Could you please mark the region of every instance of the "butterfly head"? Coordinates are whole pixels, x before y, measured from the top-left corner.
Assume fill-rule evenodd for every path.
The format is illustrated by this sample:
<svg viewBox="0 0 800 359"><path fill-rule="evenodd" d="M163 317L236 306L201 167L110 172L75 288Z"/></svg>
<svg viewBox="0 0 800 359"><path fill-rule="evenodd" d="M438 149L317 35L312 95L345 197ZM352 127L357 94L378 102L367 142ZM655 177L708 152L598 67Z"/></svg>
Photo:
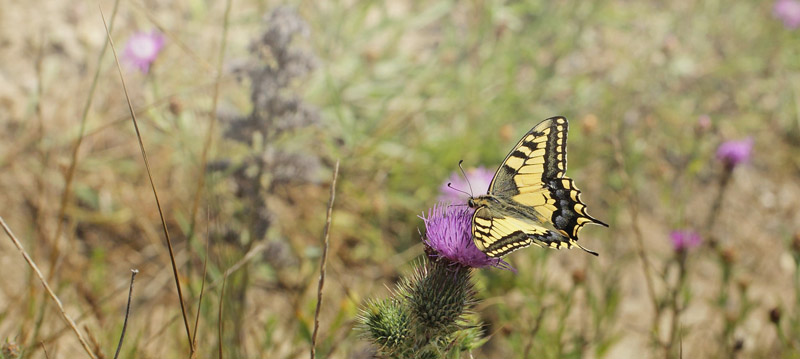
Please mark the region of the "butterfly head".
<svg viewBox="0 0 800 359"><path fill-rule="evenodd" d="M476 208L476 204L474 198L470 197L468 200L467 205L471 208Z"/></svg>

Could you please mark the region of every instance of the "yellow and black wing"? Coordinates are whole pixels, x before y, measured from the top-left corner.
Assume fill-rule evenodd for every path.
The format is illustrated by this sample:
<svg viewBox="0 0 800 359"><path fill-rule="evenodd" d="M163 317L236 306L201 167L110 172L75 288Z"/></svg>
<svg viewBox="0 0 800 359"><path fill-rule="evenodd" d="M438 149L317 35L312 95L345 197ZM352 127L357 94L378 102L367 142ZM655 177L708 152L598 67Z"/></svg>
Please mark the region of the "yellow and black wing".
<svg viewBox="0 0 800 359"><path fill-rule="evenodd" d="M580 199L580 193L572 179L565 176L567 163L566 150L568 123L565 117L554 117L543 121L528 132L509 153L497 171L491 183L486 197L493 200L482 203L483 207L479 207L473 219L473 233L478 248L496 248L498 253L505 254L519 247L526 246L530 243L514 247L511 243L526 241L553 248L577 246L578 234L585 224L592 223L608 226L587 214L585 205ZM536 224L551 224L557 233ZM528 239L523 239L519 233L526 234ZM508 252L500 248L509 248ZM494 226L503 227L495 230ZM487 222L486 218L494 218Z"/></svg>
<svg viewBox="0 0 800 359"><path fill-rule="evenodd" d="M490 257L500 258L518 249L534 244L556 248L560 248L565 238L560 234L531 222L517 218L505 216L495 213L486 205L477 209L473 216L473 230L474 242L479 249Z"/></svg>

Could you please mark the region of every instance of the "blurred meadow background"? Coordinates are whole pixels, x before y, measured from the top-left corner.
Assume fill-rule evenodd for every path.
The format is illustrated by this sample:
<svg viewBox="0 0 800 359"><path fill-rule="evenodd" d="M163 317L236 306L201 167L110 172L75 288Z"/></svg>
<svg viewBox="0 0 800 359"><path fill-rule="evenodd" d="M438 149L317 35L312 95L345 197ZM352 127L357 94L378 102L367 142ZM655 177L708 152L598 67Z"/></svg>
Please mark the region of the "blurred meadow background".
<svg viewBox="0 0 800 359"><path fill-rule="evenodd" d="M473 271L482 344L461 358L800 358L800 29L800 3L795 0L757 1L365 1L111 1L89 2L0 0L0 215L32 259L97 358L112 358L122 330L132 267L138 270L120 358L304 358L311 351L327 207L335 163L340 160L327 252L326 276L315 347L320 358L370 358L377 349L354 328L365 300L385 298L423 257L421 214L433 206L462 158L467 169L483 166L493 171L520 137L544 118L561 115L570 119L568 176L574 178L592 215L611 227L587 226L579 243L600 253L596 258L578 250L523 249L505 258L517 272L492 268ZM2 232L0 243L0 358L90 358L10 236ZM187 316L182 316L169 252L113 54L107 44L100 8L108 21L168 229Z"/></svg>

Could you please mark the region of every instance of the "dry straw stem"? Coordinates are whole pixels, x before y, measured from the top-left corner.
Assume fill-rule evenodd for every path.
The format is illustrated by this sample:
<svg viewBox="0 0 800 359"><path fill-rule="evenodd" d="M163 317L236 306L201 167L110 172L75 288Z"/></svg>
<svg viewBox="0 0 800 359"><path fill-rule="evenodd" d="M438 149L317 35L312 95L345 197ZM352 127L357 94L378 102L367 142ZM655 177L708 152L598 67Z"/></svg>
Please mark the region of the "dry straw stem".
<svg viewBox="0 0 800 359"><path fill-rule="evenodd" d="M206 229L206 242L205 255L203 267L203 272L201 286L199 295L195 320L193 331L192 339L193 347L196 347L197 343L196 337L199 327L199 320L201 311L202 303L204 296L206 282L207 272L207 267L209 255L210 237L208 234L208 229ZM208 224L209 220L207 217L206 224ZM208 218L208 210L207 212L207 216Z"/></svg>
<svg viewBox="0 0 800 359"><path fill-rule="evenodd" d="M193 344L184 301L181 288L180 281L170 237L164 215L153 179L148 159L133 107L127 89L118 56L106 21L101 9L101 16L106 29L107 37L113 53L130 113L135 130L148 177L155 198L156 204L160 217L171 261L171 264L175 281L188 342L192 355L195 349Z"/></svg>
<svg viewBox="0 0 800 359"><path fill-rule="evenodd" d="M58 307L63 318L72 329L78 338L79 341L91 359L98 359L95 355L72 319L67 314L60 300L51 289L47 281L43 276L38 267L21 245L2 217L0 217L0 223L6 233L23 256L29 265L33 270L42 283L48 293Z"/></svg>
<svg viewBox="0 0 800 359"><path fill-rule="evenodd" d="M216 77L215 81L209 127L207 131L201 155L201 159L199 168L201 172L199 178L191 209L189 233L188 237L191 241L196 224L196 218L202 191L205 185L205 176L209 150L212 146L213 134L216 126L218 101L220 86L222 75L222 68L227 40L227 35L229 28L229 20L232 0L227 0L224 15L223 29L216 71Z"/></svg>
<svg viewBox="0 0 800 359"><path fill-rule="evenodd" d="M223 359L223 336L224 328L223 315L224 293L227 276L223 276L218 309L218 355L219 359Z"/></svg>
<svg viewBox="0 0 800 359"><path fill-rule="evenodd" d="M317 301L314 319L314 328L311 340L312 340L311 346L310 357L311 359L315 359L315 350L316 342L319 326L319 318L322 302L322 292L324 284L325 275L326 261L329 244L329 234L332 218L332 212L335 196L335 187L338 175L339 167L339 161L337 160L334 169L332 180L330 187L330 195L326 217L326 224L323 236L324 244L320 267L320 275L318 285Z"/></svg>
<svg viewBox="0 0 800 359"><path fill-rule="evenodd" d="M43 342L40 342L40 345L44 353L46 359L49 359L49 355L45 346Z"/></svg>
<svg viewBox="0 0 800 359"><path fill-rule="evenodd" d="M643 235L638 219L638 202L633 182L628 173L625 167L625 161L619 137L621 134L616 135L612 135L611 139L614 150L614 158L617 165L619 174L625 184L623 187L625 196L629 203L629 208L631 215L631 222L634 232L634 238L636 245L637 254L640 258L649 296L651 300L656 318L657 320L660 312L657 296L656 295L654 285L652 281L652 272L649 260L645 251Z"/></svg>
<svg viewBox="0 0 800 359"><path fill-rule="evenodd" d="M70 164L66 174L64 192L62 195L57 218L58 222L56 232L52 239L56 240L60 236L63 226L63 220L70 195L71 186L78 161L77 159L80 147L85 136L86 125L89 109L90 109L98 81L103 58L107 49L108 44L106 41L98 55L97 66L82 113L77 139L71 155ZM119 0L115 0L109 24L107 26L107 32L113 29L114 22L117 12Z"/></svg>

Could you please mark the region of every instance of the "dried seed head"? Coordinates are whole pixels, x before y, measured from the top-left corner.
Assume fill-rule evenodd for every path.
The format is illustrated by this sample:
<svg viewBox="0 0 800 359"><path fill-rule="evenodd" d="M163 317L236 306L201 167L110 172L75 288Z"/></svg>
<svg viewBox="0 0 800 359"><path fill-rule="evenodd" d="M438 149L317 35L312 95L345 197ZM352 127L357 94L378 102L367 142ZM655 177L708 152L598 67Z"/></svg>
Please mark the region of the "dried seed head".
<svg viewBox="0 0 800 359"><path fill-rule="evenodd" d="M778 307L773 307L769 312L769 321L776 325L780 323L780 321L782 313L780 308Z"/></svg>

